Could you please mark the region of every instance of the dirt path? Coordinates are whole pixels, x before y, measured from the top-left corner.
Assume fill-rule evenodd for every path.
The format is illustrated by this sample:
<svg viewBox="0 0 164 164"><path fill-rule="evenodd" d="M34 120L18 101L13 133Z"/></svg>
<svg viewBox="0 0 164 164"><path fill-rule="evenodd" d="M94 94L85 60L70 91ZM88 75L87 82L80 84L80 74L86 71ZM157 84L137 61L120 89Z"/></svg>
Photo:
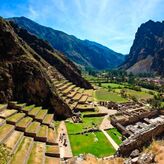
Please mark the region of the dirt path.
<svg viewBox="0 0 164 164"><path fill-rule="evenodd" d="M64 121L61 121L61 122L58 129L58 141L60 153L60 158L69 158L73 157L73 156L70 143L67 131L66 126Z"/></svg>
<svg viewBox="0 0 164 164"><path fill-rule="evenodd" d="M105 130L112 128L114 128L109 119L110 113L108 113L105 117L104 115L104 118L99 128L101 130L108 140L112 145L115 149L116 150L118 150L119 147L116 143ZM105 108L101 108L103 111L103 113L105 109L106 110ZM112 115L114 112L116 111L112 111ZM109 110L107 111L109 112Z"/></svg>

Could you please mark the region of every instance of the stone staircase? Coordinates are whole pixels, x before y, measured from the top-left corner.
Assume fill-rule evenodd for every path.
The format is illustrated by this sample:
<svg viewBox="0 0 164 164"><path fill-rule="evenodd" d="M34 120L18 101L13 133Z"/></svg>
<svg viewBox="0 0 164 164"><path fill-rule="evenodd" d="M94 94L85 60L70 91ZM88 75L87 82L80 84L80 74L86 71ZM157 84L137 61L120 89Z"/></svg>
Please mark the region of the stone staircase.
<svg viewBox="0 0 164 164"><path fill-rule="evenodd" d="M35 107L35 105L18 104L17 102L11 102L6 105L0 105L0 143L5 145L9 150L12 155L8 163L14 164L18 163L25 164L25 163L34 164L32 163L41 164L55 162L55 164L60 163L60 155L57 140L57 135L56 130L54 126L53 120L54 114L48 114L48 110L44 109L40 107Z"/></svg>

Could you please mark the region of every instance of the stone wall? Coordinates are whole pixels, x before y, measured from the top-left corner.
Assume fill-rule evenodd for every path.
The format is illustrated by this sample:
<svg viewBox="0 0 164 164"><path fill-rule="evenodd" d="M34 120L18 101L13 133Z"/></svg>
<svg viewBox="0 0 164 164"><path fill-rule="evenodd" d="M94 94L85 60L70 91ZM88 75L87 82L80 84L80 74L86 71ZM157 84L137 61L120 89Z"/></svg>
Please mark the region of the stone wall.
<svg viewBox="0 0 164 164"><path fill-rule="evenodd" d="M126 118L126 117L125 115L125 119L117 120L115 116L112 117L114 118L111 118L111 122L113 126L116 126L117 122L118 123L125 126L131 124L135 123L143 119L144 118L152 118L154 116L158 116L159 114L158 110L151 110L144 112L139 115L133 115L128 117L130 118Z"/></svg>
<svg viewBox="0 0 164 164"><path fill-rule="evenodd" d="M148 130L141 133L137 134L134 136L130 138L129 138L122 143L119 148L118 153L121 156L127 156L135 149L140 149L147 143L148 143L154 138L159 135L163 134L164 132L164 122L158 124L153 126L149 129Z"/></svg>

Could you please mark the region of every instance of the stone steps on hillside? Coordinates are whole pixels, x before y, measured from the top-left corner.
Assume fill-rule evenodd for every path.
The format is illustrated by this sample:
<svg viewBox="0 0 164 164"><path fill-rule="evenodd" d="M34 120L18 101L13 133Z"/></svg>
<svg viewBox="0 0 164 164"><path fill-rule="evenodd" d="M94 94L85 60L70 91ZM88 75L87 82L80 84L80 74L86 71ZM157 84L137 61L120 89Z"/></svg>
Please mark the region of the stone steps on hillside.
<svg viewBox="0 0 164 164"><path fill-rule="evenodd" d="M44 125L41 125L41 126L38 132L37 133L36 138L35 136L35 140L39 141L46 142L48 138L48 126Z"/></svg>
<svg viewBox="0 0 164 164"><path fill-rule="evenodd" d="M21 131L25 132L26 128L32 123L33 120L34 119L28 116L19 121L16 125L16 129Z"/></svg>
<svg viewBox="0 0 164 164"><path fill-rule="evenodd" d="M82 95L82 96L79 101L79 103L85 103L87 101L88 97L87 95Z"/></svg>
<svg viewBox="0 0 164 164"><path fill-rule="evenodd" d="M69 93L73 90L74 87L75 89L75 85L72 85L66 89L63 91L62 90L63 94L63 95L67 95Z"/></svg>
<svg viewBox="0 0 164 164"><path fill-rule="evenodd" d="M77 91L82 94L84 91L84 90L85 89L81 88Z"/></svg>
<svg viewBox="0 0 164 164"><path fill-rule="evenodd" d="M22 109L23 112L27 114L28 114L28 112L32 110L35 106L36 105L30 105L28 106L27 106L23 108Z"/></svg>
<svg viewBox="0 0 164 164"><path fill-rule="evenodd" d="M25 135L33 137L37 137L36 136L40 128L40 123L35 121L33 122L27 127L25 131Z"/></svg>
<svg viewBox="0 0 164 164"><path fill-rule="evenodd" d="M30 164L43 164L45 160L45 143L41 142L34 142L33 146L32 147L30 155L27 163Z"/></svg>
<svg viewBox="0 0 164 164"><path fill-rule="evenodd" d="M67 88L71 86L72 84L73 83L69 82L67 83L63 86L59 88L59 92L60 90L62 92L63 91Z"/></svg>
<svg viewBox="0 0 164 164"><path fill-rule="evenodd" d="M0 104L0 112L7 108L8 105L6 104Z"/></svg>
<svg viewBox="0 0 164 164"><path fill-rule="evenodd" d="M77 92L75 91L74 91L67 95L68 98L70 98L74 97Z"/></svg>
<svg viewBox="0 0 164 164"><path fill-rule="evenodd" d="M26 103L20 103L22 104L18 103L17 103L14 108L14 109L21 110L26 106Z"/></svg>
<svg viewBox="0 0 164 164"><path fill-rule="evenodd" d="M4 125L6 122L6 120L1 118L0 119L0 126Z"/></svg>
<svg viewBox="0 0 164 164"><path fill-rule="evenodd" d="M93 97L88 97L87 102L91 103L93 101Z"/></svg>
<svg viewBox="0 0 164 164"><path fill-rule="evenodd" d="M17 110L13 109L5 109L7 110L2 110L4 111L0 112L0 118L4 118L5 119L13 115L18 112Z"/></svg>
<svg viewBox="0 0 164 164"><path fill-rule="evenodd" d="M60 158L53 157L45 156L45 164L60 164Z"/></svg>
<svg viewBox="0 0 164 164"><path fill-rule="evenodd" d="M33 138L29 137L24 137L17 150L10 162L10 164L14 164L18 163L19 160L19 164L23 164L27 163L29 156L30 155L33 144Z"/></svg>
<svg viewBox="0 0 164 164"><path fill-rule="evenodd" d="M7 124L5 124L1 126L0 129L0 143L1 143L6 139L7 139L9 135L13 132L15 127L13 125Z"/></svg>
<svg viewBox="0 0 164 164"><path fill-rule="evenodd" d="M69 105L72 111L78 104L78 102L73 102L73 103Z"/></svg>
<svg viewBox="0 0 164 164"><path fill-rule="evenodd" d="M49 128L48 131L48 136L47 143L49 144L53 144L51 145L56 144L57 144L57 135L54 130L55 129Z"/></svg>
<svg viewBox="0 0 164 164"><path fill-rule="evenodd" d="M59 88L66 84L68 81L63 81L59 82L59 83L55 85L58 89Z"/></svg>
<svg viewBox="0 0 164 164"><path fill-rule="evenodd" d="M10 150L10 154L12 154L16 152L16 151L19 146L19 145L23 138L23 132L15 131L13 131L9 137L4 141L5 146L9 148Z"/></svg>
<svg viewBox="0 0 164 164"><path fill-rule="evenodd" d="M43 109L39 111L35 118L35 120L40 121L38 122L42 122L47 114L48 112L48 110L43 110Z"/></svg>
<svg viewBox="0 0 164 164"><path fill-rule="evenodd" d="M42 108L43 107L36 107L34 108L28 112L28 115L33 118L37 117L36 116Z"/></svg>
<svg viewBox="0 0 164 164"><path fill-rule="evenodd" d="M45 155L52 157L58 157L59 158L60 157L59 148L57 145L46 145L46 151Z"/></svg>
<svg viewBox="0 0 164 164"><path fill-rule="evenodd" d="M76 95L72 98L74 101L78 101L82 96L82 94L80 93L76 93Z"/></svg>
<svg viewBox="0 0 164 164"><path fill-rule="evenodd" d="M42 122L44 124L50 126L53 120L54 115L52 114L47 114Z"/></svg>
<svg viewBox="0 0 164 164"><path fill-rule="evenodd" d="M14 125L20 121L21 119L25 117L25 113L17 113L7 118L6 121L9 125L10 124Z"/></svg>

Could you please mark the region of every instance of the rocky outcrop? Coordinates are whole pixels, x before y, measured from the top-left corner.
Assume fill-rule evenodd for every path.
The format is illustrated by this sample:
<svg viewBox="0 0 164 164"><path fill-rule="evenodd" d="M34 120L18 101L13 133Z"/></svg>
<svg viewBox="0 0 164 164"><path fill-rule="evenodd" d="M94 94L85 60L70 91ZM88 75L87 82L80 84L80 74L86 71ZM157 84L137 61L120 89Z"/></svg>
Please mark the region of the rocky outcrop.
<svg viewBox="0 0 164 164"><path fill-rule="evenodd" d="M56 116L65 118L70 116L71 112L68 106L61 100L56 91L50 80L50 78L47 72L47 66L51 66L42 58L30 47L15 33L11 25L0 17L0 102L7 102L11 100L16 100L25 102L30 103L34 103L37 105L41 105L44 107L49 108L51 112L55 113ZM58 72L56 73L61 77L63 76Z"/></svg>
<svg viewBox="0 0 164 164"><path fill-rule="evenodd" d="M127 70L127 72L131 72L135 74L140 73L157 73L159 74L164 75L164 27L164 22L154 22L150 20L139 27L137 32L135 36L135 39L131 48L127 59L123 66L120 67Z"/></svg>

